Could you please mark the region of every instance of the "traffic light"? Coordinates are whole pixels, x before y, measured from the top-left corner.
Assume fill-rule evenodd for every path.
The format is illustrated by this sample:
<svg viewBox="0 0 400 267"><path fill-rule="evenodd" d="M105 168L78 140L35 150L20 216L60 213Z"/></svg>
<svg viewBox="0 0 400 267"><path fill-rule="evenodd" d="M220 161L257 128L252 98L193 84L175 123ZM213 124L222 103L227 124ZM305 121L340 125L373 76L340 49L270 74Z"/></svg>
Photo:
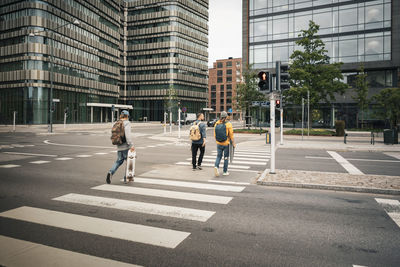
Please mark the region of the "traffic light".
<svg viewBox="0 0 400 267"><path fill-rule="evenodd" d="M286 90L290 88L290 84L289 82L290 78L289 73L289 66L287 63L283 63L283 64L279 61L277 61L276 64L276 86L277 90L282 91Z"/></svg>
<svg viewBox="0 0 400 267"><path fill-rule="evenodd" d="M269 72L262 71L258 73L259 81L258 86L260 91L263 92L269 91Z"/></svg>
<svg viewBox="0 0 400 267"><path fill-rule="evenodd" d="M280 103L281 105L280 100L276 100L276 106L275 104L276 108L280 108Z"/></svg>
<svg viewBox="0 0 400 267"><path fill-rule="evenodd" d="M69 110L69 107L67 107L64 109L64 113L67 114L68 114Z"/></svg>

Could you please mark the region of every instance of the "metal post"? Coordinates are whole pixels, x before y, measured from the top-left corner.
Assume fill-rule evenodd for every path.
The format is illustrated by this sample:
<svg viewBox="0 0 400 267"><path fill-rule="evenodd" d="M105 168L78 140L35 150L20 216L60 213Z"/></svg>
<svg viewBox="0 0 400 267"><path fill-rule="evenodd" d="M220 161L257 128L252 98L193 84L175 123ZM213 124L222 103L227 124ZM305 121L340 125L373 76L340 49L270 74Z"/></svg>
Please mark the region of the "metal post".
<svg viewBox="0 0 400 267"><path fill-rule="evenodd" d="M51 66L50 69L50 100L49 119L49 132L52 133L53 131L53 124L52 126L53 120L53 87L54 71L53 67L54 63L54 45L53 41L54 37L54 33L55 32L51 31L51 42L49 43L50 45L51 54L50 61Z"/></svg>
<svg viewBox="0 0 400 267"><path fill-rule="evenodd" d="M111 112L112 124L114 124L114 111L112 110Z"/></svg>
<svg viewBox="0 0 400 267"><path fill-rule="evenodd" d="M178 108L178 137L180 140L181 136L181 110L182 109Z"/></svg>
<svg viewBox="0 0 400 267"><path fill-rule="evenodd" d="M283 100L282 102L283 98L281 93L280 102L280 145L283 145Z"/></svg>
<svg viewBox="0 0 400 267"><path fill-rule="evenodd" d="M16 115L17 111L14 111L13 114L13 132L17 131L16 130Z"/></svg>
<svg viewBox="0 0 400 267"><path fill-rule="evenodd" d="M309 138L310 130L310 99L309 90L307 91L307 95L308 101L307 99L308 109L307 113L308 119L307 117L308 129L308 136Z"/></svg>
<svg viewBox="0 0 400 267"><path fill-rule="evenodd" d="M270 125L271 139L271 143L270 147L271 151L270 152L271 156L270 163L270 174L275 174L275 102L273 93L271 93L270 96Z"/></svg>
<svg viewBox="0 0 400 267"><path fill-rule="evenodd" d="M166 134L166 118L167 114L168 113L164 112L164 134Z"/></svg>
<svg viewBox="0 0 400 267"><path fill-rule="evenodd" d="M170 127L170 135L172 132L172 111L170 111L170 119L169 117L170 121L170 125L169 123Z"/></svg>
<svg viewBox="0 0 400 267"><path fill-rule="evenodd" d="M301 125L302 129L301 127L302 137L302 141L304 137L304 98L302 98L302 112Z"/></svg>
<svg viewBox="0 0 400 267"><path fill-rule="evenodd" d="M91 123L93 123L93 106L91 106Z"/></svg>
<svg viewBox="0 0 400 267"><path fill-rule="evenodd" d="M64 130L66 127L66 125L67 113L64 113Z"/></svg>

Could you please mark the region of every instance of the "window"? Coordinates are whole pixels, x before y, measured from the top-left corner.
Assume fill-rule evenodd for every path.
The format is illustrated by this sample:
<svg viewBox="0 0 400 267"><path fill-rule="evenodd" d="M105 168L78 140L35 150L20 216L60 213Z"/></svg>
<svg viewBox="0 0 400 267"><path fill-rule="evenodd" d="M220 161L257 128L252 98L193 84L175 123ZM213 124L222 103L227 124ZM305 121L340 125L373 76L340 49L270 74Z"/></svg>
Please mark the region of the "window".
<svg viewBox="0 0 400 267"><path fill-rule="evenodd" d="M223 63L221 62L217 62L217 68L223 68Z"/></svg>
<svg viewBox="0 0 400 267"><path fill-rule="evenodd" d="M232 69L227 69L226 72L227 75L232 75Z"/></svg>
<svg viewBox="0 0 400 267"><path fill-rule="evenodd" d="M222 76L223 75L223 71L222 70L218 70L217 72L217 76Z"/></svg>
<svg viewBox="0 0 400 267"><path fill-rule="evenodd" d="M232 97L232 92L227 92L227 97Z"/></svg>
<svg viewBox="0 0 400 267"><path fill-rule="evenodd" d="M228 90L232 90L232 84L227 84L226 90L227 89Z"/></svg>
<svg viewBox="0 0 400 267"><path fill-rule="evenodd" d="M217 77L217 83L222 83L223 81L222 77Z"/></svg>
<svg viewBox="0 0 400 267"><path fill-rule="evenodd" d="M220 97L223 98L224 98L224 92L222 90L220 93Z"/></svg>
<svg viewBox="0 0 400 267"><path fill-rule="evenodd" d="M223 105L224 105L224 99L221 98L220 100L220 104Z"/></svg>
<svg viewBox="0 0 400 267"><path fill-rule="evenodd" d="M224 91L224 85L220 85L220 91Z"/></svg>
<svg viewBox="0 0 400 267"><path fill-rule="evenodd" d="M211 91L214 92L216 91L216 85L211 85Z"/></svg>
<svg viewBox="0 0 400 267"><path fill-rule="evenodd" d="M212 92L211 94L211 98L214 99L216 98L216 92Z"/></svg>
<svg viewBox="0 0 400 267"><path fill-rule="evenodd" d="M231 76L226 78L226 82L232 82L232 77Z"/></svg>
<svg viewBox="0 0 400 267"><path fill-rule="evenodd" d="M226 64L227 67L232 67L232 61L228 61Z"/></svg>
<svg viewBox="0 0 400 267"><path fill-rule="evenodd" d="M236 64L236 68L240 68L241 65L240 61L237 61Z"/></svg>

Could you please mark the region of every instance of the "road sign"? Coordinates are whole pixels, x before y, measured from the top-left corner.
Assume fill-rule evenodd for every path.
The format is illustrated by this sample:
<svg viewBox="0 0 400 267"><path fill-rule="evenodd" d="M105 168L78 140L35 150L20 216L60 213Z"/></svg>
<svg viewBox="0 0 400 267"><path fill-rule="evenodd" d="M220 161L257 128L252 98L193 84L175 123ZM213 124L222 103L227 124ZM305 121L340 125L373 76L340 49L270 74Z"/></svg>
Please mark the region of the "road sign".
<svg viewBox="0 0 400 267"><path fill-rule="evenodd" d="M253 101L252 104L252 106L260 106L260 102L258 101Z"/></svg>
<svg viewBox="0 0 400 267"><path fill-rule="evenodd" d="M232 108L231 108L227 111L230 113L232 113Z"/></svg>
<svg viewBox="0 0 400 267"><path fill-rule="evenodd" d="M182 111L184 114L187 110L187 108L185 107L184 108L183 106Z"/></svg>
<svg viewBox="0 0 400 267"><path fill-rule="evenodd" d="M261 102L261 107L269 107L270 103L271 102L265 101L267 102Z"/></svg>

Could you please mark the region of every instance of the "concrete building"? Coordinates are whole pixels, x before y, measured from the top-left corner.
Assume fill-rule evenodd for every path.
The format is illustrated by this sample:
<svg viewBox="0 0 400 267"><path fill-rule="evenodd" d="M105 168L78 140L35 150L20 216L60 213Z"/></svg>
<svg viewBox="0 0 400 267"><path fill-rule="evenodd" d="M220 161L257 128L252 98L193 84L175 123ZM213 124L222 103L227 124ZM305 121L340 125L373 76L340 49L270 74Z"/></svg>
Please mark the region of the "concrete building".
<svg viewBox="0 0 400 267"><path fill-rule="evenodd" d="M210 113L210 118L217 118L222 111L226 111L232 114L235 119L239 118L240 114L237 110L235 106L236 89L238 84L242 81L242 62L241 58L231 58L218 60L213 63L213 68L209 68L209 80L208 85L209 89L208 94L208 107L214 109Z"/></svg>
<svg viewBox="0 0 400 267"><path fill-rule="evenodd" d="M311 19L320 26L319 36L324 42L332 62L343 62L342 70L344 75L344 80L353 88L360 63L364 64L368 77L369 87L369 98L383 88L400 86L400 1L388 0L362 0L356 1L316 0L282 0L278 1L256 0L243 0L243 64L253 64L255 69L272 69L276 61L288 62L290 56L294 50L298 48L295 43L301 30L308 28L308 23ZM350 88L344 96L338 96L335 103L331 106L323 106L320 111L319 126L332 126L335 119L342 119L346 121L347 127L356 127L359 122L359 111L352 97L354 91ZM383 126L382 121L378 119L372 107L364 115L369 126ZM293 107L292 111L288 110L290 116L297 120L296 113L300 113L297 107Z"/></svg>
<svg viewBox="0 0 400 267"><path fill-rule="evenodd" d="M17 110L17 123L30 124L44 124L49 122L50 98L51 87L53 87L54 111L52 116L55 123L63 122L64 111L68 110L67 123L102 122L111 121L112 109L118 114L118 110L134 107L131 115L133 119L146 117L150 120L161 120L165 109L164 102L167 89L173 86L176 91L177 98L191 112L196 112L206 105L207 90L208 0L180 0L176 1L126 0L67 0L63 1L55 0L27 1L5 0L0 3L0 123L8 123L12 121L13 112ZM54 58L53 73L51 69L52 57Z"/></svg>

